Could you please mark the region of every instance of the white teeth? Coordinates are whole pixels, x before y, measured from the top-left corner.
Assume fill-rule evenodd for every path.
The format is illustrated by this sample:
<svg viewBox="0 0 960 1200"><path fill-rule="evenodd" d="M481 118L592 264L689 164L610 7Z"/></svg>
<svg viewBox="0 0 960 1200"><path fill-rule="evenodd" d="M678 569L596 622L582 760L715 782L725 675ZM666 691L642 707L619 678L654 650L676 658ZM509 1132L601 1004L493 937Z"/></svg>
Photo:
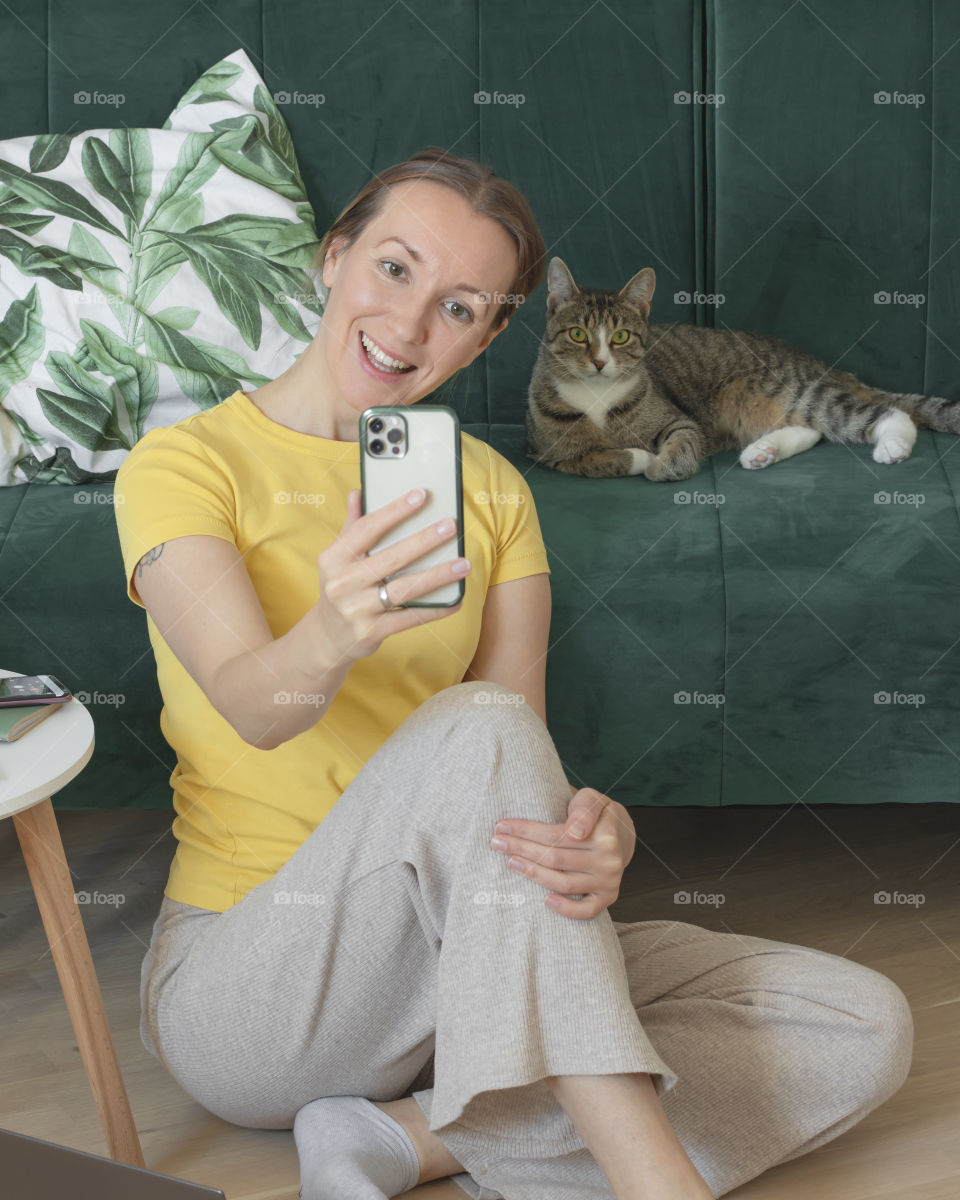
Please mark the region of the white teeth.
<svg viewBox="0 0 960 1200"><path fill-rule="evenodd" d="M368 353L379 362L396 370L404 369L411 365L400 360L393 359L385 354L369 339L365 333L361 333L361 339L363 344Z"/></svg>

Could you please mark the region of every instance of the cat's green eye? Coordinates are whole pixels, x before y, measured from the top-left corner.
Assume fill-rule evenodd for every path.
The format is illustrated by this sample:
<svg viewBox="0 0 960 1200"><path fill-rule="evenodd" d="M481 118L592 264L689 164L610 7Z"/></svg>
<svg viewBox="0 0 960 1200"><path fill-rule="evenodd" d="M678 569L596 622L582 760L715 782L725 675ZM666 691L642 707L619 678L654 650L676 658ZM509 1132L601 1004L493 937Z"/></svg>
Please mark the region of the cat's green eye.
<svg viewBox="0 0 960 1200"><path fill-rule="evenodd" d="M586 330L581 327L573 327L568 331L571 339L572 340L577 343L584 343L587 339L587 335Z"/></svg>
<svg viewBox="0 0 960 1200"><path fill-rule="evenodd" d="M616 330L613 334L611 340L614 345L623 345L630 337L630 331L622 328Z"/></svg>

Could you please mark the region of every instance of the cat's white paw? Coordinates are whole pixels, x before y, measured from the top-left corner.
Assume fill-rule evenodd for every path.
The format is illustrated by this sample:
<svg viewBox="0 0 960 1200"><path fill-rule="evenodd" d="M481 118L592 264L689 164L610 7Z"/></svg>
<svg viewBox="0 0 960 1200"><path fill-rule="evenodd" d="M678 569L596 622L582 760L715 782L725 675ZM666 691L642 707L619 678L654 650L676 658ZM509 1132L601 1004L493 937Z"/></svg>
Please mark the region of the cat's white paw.
<svg viewBox="0 0 960 1200"><path fill-rule="evenodd" d="M878 420L870 440L876 442L872 458L880 464L896 463L905 459L910 455L917 436L917 426L908 414L896 408Z"/></svg>
<svg viewBox="0 0 960 1200"><path fill-rule="evenodd" d="M638 448L626 448L632 459L631 466L627 473L630 475L641 475L645 473L646 469L656 456L645 450Z"/></svg>
<svg viewBox="0 0 960 1200"><path fill-rule="evenodd" d="M739 462L745 469L760 469L768 466L777 461L777 451L775 446L768 441L759 440L747 446L741 453Z"/></svg>
<svg viewBox="0 0 960 1200"><path fill-rule="evenodd" d="M874 461L883 464L890 464L902 461L911 455L912 443L900 437L890 435L878 441L872 455Z"/></svg>

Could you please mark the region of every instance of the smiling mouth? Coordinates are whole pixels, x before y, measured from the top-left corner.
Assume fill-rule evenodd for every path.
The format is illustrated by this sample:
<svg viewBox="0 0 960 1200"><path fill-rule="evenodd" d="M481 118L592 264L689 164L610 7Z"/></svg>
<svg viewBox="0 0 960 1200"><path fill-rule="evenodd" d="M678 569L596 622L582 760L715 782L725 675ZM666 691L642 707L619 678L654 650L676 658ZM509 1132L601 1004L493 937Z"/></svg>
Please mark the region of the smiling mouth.
<svg viewBox="0 0 960 1200"><path fill-rule="evenodd" d="M399 375L408 374L417 369L415 365L407 364L400 360L388 356L362 329L359 335L361 343L361 348L367 359L375 369L386 375Z"/></svg>

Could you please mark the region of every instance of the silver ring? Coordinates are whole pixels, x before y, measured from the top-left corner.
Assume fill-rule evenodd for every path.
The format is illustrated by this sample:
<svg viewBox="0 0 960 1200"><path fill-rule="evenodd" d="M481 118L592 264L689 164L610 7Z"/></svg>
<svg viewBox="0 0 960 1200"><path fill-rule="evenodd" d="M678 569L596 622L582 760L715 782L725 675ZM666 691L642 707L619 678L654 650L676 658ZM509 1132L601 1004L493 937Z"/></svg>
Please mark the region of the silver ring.
<svg viewBox="0 0 960 1200"><path fill-rule="evenodd" d="M378 594L381 604L385 611L393 611L402 608L402 605L393 605L388 594L386 584L387 580L382 580L379 586Z"/></svg>

